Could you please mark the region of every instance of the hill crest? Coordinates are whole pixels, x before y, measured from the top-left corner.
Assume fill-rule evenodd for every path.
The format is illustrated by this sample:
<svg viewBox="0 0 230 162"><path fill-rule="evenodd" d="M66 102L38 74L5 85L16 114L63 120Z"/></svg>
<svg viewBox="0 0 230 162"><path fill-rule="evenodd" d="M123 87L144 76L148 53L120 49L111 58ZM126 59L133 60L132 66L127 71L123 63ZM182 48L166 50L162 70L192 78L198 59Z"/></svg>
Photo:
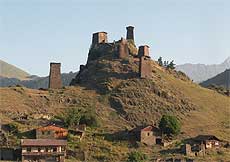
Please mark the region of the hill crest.
<svg viewBox="0 0 230 162"><path fill-rule="evenodd" d="M31 75L30 74L26 72L21 69L16 67L16 66L10 64L2 60L0 60L0 77L10 78L14 78L22 80L24 80L29 79L27 78Z"/></svg>

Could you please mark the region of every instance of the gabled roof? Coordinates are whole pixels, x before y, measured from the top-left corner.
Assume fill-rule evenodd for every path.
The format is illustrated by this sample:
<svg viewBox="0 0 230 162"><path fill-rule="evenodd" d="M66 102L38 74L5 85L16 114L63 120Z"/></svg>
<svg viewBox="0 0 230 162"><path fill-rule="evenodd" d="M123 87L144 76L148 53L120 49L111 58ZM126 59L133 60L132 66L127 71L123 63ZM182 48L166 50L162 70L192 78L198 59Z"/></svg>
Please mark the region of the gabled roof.
<svg viewBox="0 0 230 162"><path fill-rule="evenodd" d="M131 130L132 132L135 131L133 132L140 131L152 131L156 132L160 130L156 127L151 125L148 126L139 126Z"/></svg>
<svg viewBox="0 0 230 162"><path fill-rule="evenodd" d="M193 139L196 141L202 141L209 140L213 140L222 141L215 136L213 135L199 135Z"/></svg>
<svg viewBox="0 0 230 162"><path fill-rule="evenodd" d="M51 131L49 130L58 131L68 131L68 130L61 127L60 127L53 125L46 125L48 126L44 126L36 129L36 130L43 131L48 131L46 130Z"/></svg>
<svg viewBox="0 0 230 162"><path fill-rule="evenodd" d="M63 146L67 145L67 141L65 140L48 139L47 139L21 139L21 146Z"/></svg>
<svg viewBox="0 0 230 162"><path fill-rule="evenodd" d="M140 130L143 131L152 131L153 130L153 126L148 126L142 129Z"/></svg>

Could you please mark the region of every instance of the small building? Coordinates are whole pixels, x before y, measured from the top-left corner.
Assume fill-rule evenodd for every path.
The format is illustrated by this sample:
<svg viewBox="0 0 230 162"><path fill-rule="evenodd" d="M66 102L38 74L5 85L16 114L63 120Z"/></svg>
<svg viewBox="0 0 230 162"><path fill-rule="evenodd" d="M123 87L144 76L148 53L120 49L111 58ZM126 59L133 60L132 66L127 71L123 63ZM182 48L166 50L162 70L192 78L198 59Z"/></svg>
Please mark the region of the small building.
<svg viewBox="0 0 230 162"><path fill-rule="evenodd" d="M22 158L22 162L28 162L32 161L47 162L45 161L54 162L65 162L66 150L67 141L65 140L47 139L22 139L21 142L22 153L21 151Z"/></svg>
<svg viewBox="0 0 230 162"><path fill-rule="evenodd" d="M187 156L205 156L205 145L203 144L195 145L191 146L190 144L184 144L186 145L182 145L181 150L182 153Z"/></svg>
<svg viewBox="0 0 230 162"><path fill-rule="evenodd" d="M159 129L153 126L148 126L146 127L138 127L132 130L131 129L130 135L134 137L135 137L136 140L147 145L149 145L160 144L161 142L161 134Z"/></svg>
<svg viewBox="0 0 230 162"><path fill-rule="evenodd" d="M213 148L219 148L220 146L220 142L222 141L215 136L213 135L200 135L196 137L195 136L194 141L200 144L204 144L206 149Z"/></svg>
<svg viewBox="0 0 230 162"><path fill-rule="evenodd" d="M66 139L68 134L68 130L54 125L50 125L42 127L36 129L36 139Z"/></svg>

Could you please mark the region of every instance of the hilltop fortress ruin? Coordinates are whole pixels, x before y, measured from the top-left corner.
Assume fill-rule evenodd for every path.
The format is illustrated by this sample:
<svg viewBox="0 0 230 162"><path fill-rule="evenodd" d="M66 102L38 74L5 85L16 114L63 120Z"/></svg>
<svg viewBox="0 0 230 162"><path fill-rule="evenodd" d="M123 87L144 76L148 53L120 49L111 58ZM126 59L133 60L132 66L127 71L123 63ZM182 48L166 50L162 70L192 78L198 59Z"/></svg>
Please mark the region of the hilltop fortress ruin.
<svg viewBox="0 0 230 162"><path fill-rule="evenodd" d="M124 65L123 70L124 68L127 72L126 73L129 79L130 78L151 78L152 73L151 64L151 59L149 53L149 46L147 45L141 45L137 50L137 48L134 41L134 28L133 26L130 26L126 27L127 32L126 35L126 39L121 37L121 39L117 41L109 42L108 41L108 37L107 32L101 31L103 32L99 32L93 33L92 38L92 42L88 55L88 57L86 65L80 65L80 70L78 74L75 79L73 79L70 85L72 85L84 83L89 80L85 79L91 77L89 73L93 70L89 70L90 66L93 64L95 65L94 68L98 67L100 63L100 61L104 61L109 60L122 62L122 65ZM127 70L127 68L131 68L124 62L131 62L135 64L138 68L138 70L136 71L132 69ZM112 75L113 73L112 72L108 75Z"/></svg>

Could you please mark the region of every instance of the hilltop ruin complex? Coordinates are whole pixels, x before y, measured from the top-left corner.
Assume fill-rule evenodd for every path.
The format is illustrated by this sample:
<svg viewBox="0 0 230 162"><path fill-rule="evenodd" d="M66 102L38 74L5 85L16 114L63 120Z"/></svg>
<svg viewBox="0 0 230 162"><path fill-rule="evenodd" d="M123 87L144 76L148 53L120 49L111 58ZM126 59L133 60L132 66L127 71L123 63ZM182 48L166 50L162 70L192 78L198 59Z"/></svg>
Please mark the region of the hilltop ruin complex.
<svg viewBox="0 0 230 162"><path fill-rule="evenodd" d="M108 39L107 32L101 31L103 32L99 32L93 33L92 38L92 42L88 55L88 57L86 65L80 65L80 70L78 74L75 79L73 79L70 85L74 85L80 83L85 83L90 76L85 76L91 74L86 74L89 72L88 67L92 65L92 63L100 59L102 60L104 59L111 60L115 60L126 61L133 60L138 67L138 72L134 74L133 70L129 70L128 74L133 77L133 76L141 78L148 79L152 77L151 60L149 53L149 46L147 45L143 45L139 46L139 49L137 49L134 40L134 28L133 26L130 26L126 27L126 39L122 37L119 41L108 42Z"/></svg>

